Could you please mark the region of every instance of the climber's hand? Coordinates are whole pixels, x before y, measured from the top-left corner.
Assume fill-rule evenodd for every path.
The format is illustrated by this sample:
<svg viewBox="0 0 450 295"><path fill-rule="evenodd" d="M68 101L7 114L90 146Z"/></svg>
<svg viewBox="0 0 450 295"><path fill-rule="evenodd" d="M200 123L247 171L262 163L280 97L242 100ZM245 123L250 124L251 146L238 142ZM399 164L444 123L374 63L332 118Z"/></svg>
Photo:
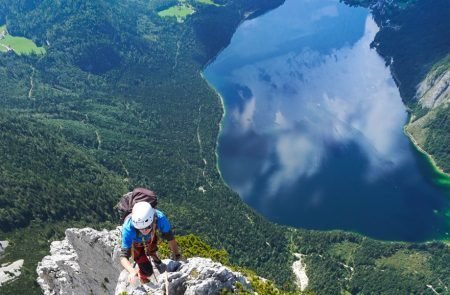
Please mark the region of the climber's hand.
<svg viewBox="0 0 450 295"><path fill-rule="evenodd" d="M177 254L172 254L171 256L171 260L173 260L179 262L185 262L185 260L183 256L179 253Z"/></svg>
<svg viewBox="0 0 450 295"><path fill-rule="evenodd" d="M135 283L133 282L139 279L138 270L134 269L129 273L128 278L128 282L131 283Z"/></svg>

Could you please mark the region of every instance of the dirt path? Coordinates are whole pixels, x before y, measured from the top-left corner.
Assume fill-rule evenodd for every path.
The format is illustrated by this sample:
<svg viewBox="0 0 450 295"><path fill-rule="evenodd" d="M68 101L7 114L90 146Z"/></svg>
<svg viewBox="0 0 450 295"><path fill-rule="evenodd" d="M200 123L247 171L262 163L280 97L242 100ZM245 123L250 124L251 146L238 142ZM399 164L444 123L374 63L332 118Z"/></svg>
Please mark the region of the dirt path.
<svg viewBox="0 0 450 295"><path fill-rule="evenodd" d="M98 144L97 149L100 150L101 148L102 141L101 140L100 133L96 130L95 132Z"/></svg>
<svg viewBox="0 0 450 295"><path fill-rule="evenodd" d="M175 59L174 66L171 68L174 69L177 67L179 52L181 44L180 40L178 40L177 43L177 48L175 56Z"/></svg>
<svg viewBox="0 0 450 295"><path fill-rule="evenodd" d="M8 46L3 44L0 44L0 45L6 49L7 51L11 51L13 49Z"/></svg>
<svg viewBox="0 0 450 295"><path fill-rule="evenodd" d="M204 165L202 171L202 175L205 179L209 185L211 187L212 187L212 183L208 180L206 171L207 165L208 164L206 159L203 156L203 148L200 134L200 130L201 114L202 107L200 104L198 113L197 132L197 142L198 140L200 159L201 157ZM205 192L204 188L202 188L202 191Z"/></svg>
<svg viewBox="0 0 450 295"><path fill-rule="evenodd" d="M30 88L28 94L28 98L31 99L32 99L33 87L34 89L33 77L35 72L35 68L32 67L32 73L30 77Z"/></svg>

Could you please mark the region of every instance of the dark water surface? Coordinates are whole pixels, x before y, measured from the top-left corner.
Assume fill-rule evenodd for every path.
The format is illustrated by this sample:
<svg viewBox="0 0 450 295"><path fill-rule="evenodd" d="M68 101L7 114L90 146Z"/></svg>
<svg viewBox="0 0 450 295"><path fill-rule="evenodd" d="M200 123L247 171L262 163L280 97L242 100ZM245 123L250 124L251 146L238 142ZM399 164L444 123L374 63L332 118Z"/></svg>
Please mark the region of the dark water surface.
<svg viewBox="0 0 450 295"><path fill-rule="evenodd" d="M352 8L333 0L287 0L283 6L261 17L243 23L233 37L232 42L205 71L205 75L223 97L226 111L219 140L219 166L225 180L245 201L272 221L297 227L316 229L340 229L356 231L378 239L417 241L448 236L450 226L445 214L449 210L450 198L449 188L435 183L436 174L430 165L414 148L404 134L402 129L407 119L407 113L388 69L375 51L369 48L378 28L366 9Z"/></svg>

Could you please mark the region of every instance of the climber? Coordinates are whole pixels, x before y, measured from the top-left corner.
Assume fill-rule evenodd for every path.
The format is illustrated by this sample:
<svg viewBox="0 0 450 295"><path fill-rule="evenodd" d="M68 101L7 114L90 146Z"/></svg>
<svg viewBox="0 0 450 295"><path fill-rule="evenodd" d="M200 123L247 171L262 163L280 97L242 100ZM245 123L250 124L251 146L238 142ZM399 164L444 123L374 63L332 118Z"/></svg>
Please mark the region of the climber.
<svg viewBox="0 0 450 295"><path fill-rule="evenodd" d="M161 273L165 271L165 266L156 254L157 248L157 242L158 238L156 234L156 230L161 231L161 237L167 241L172 254L172 259L177 261L181 260L181 255L169 222L166 216L160 211L155 209L147 202L138 202L133 206L132 213L126 218L122 228L122 238L120 260L121 264L129 273L129 282L137 275L143 284L150 282L148 278L153 274L153 268L148 256L152 258L156 266ZM128 258L132 257L138 266L138 270L135 270Z"/></svg>

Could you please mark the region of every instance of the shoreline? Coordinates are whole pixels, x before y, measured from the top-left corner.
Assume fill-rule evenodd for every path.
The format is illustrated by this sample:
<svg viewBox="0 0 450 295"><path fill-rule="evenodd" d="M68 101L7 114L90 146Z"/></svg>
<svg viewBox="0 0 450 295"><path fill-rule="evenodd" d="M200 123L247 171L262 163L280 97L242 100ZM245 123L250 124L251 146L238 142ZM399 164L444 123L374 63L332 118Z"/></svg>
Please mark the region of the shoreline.
<svg viewBox="0 0 450 295"><path fill-rule="evenodd" d="M201 77L219 98L222 110L221 118L220 118L218 131L217 133L214 153L216 158L216 170L225 185L234 192L237 193L226 182L221 172L219 160L219 140L224 128L224 120L227 114L227 110L225 105L224 98L212 82L206 78L205 72L209 66L215 62L220 55L230 44L235 32L234 32L228 44L222 48L220 50L216 55L209 60L200 72ZM433 157L429 154L420 146L412 135L405 129L410 123L410 117L407 123L403 125L403 131L415 148L421 155L425 156L427 160L431 165L432 171L438 174L434 177L437 179L444 177L450 181L450 174L445 173L437 164ZM390 240L384 240L377 238L373 238L358 232L350 230L334 229L364 236L376 240L388 243L426 243L436 241L444 243L450 247L450 237L444 233L441 237L439 235L420 241ZM263 218L274 224L281 225L280 223L271 221L266 217ZM294 229L299 229L312 230L299 227L287 226ZM445 210L444 216L450 214L450 207L449 210ZM239 24L237 28L248 19L244 18ZM324 232L328 232L331 230L322 230L312 229L314 230ZM245 200L238 194L241 200ZM445 183L444 186L448 186Z"/></svg>
<svg viewBox="0 0 450 295"><path fill-rule="evenodd" d="M410 141L416 149L418 151L427 158L427 159L433 168L433 170L441 176L448 178L450 181L450 174L444 172L442 168L438 166L438 165L432 155L431 155L420 146L412 134L408 132L407 128L410 123L409 121L403 128L404 134L408 137Z"/></svg>
<svg viewBox="0 0 450 295"><path fill-rule="evenodd" d="M218 125L219 125L219 129L216 138L215 151L214 151L216 159L216 169L225 185L229 187L227 183L225 181L221 172L219 162L219 152L218 154L219 139L221 135L223 128L223 121L226 115L226 110L225 106L224 99L217 89L215 87L205 76L202 70L200 73L201 77L208 85L214 92L219 99L221 105L222 113L221 118Z"/></svg>
<svg viewBox="0 0 450 295"><path fill-rule="evenodd" d="M411 123L409 122L405 125L403 129L405 134L408 138L416 150L425 157L435 173L437 173L437 177L441 177L446 179L450 182L450 174L445 173L437 164L434 158L421 147L415 139L413 135L407 131L407 126ZM444 243L448 246L450 247L450 238L448 234L449 233L445 234L441 237L437 239L439 241ZM450 222L449 215L450 217L450 207L444 215ZM436 184L440 186L445 186L450 188L450 184Z"/></svg>
<svg viewBox="0 0 450 295"><path fill-rule="evenodd" d="M212 89L219 99L221 106L222 110L222 115L219 124L219 128L216 139L216 146L215 150L216 162L216 168L224 184L229 188L234 191L226 182L224 179L220 169L218 149L220 136L223 129L223 121L225 117L227 112L223 96L219 92L211 82L207 79L202 71L200 74L202 78ZM434 172L436 172L439 176L447 178L450 182L450 174L445 173L437 164L433 157L429 154L418 144L413 135L409 133L406 129L409 124L409 121L403 128L404 133L408 138L416 150L424 156L426 157L429 163L432 167ZM438 241L443 243L450 247L450 237L445 235L441 237L436 237L432 239L419 242L412 242L415 243L426 243L434 241ZM410 243L406 241L384 240L378 240L389 243L394 243L398 242L403 243ZM344 230L345 232L349 232L360 235L364 236L366 235L354 231ZM295 227L291 228L299 229Z"/></svg>

